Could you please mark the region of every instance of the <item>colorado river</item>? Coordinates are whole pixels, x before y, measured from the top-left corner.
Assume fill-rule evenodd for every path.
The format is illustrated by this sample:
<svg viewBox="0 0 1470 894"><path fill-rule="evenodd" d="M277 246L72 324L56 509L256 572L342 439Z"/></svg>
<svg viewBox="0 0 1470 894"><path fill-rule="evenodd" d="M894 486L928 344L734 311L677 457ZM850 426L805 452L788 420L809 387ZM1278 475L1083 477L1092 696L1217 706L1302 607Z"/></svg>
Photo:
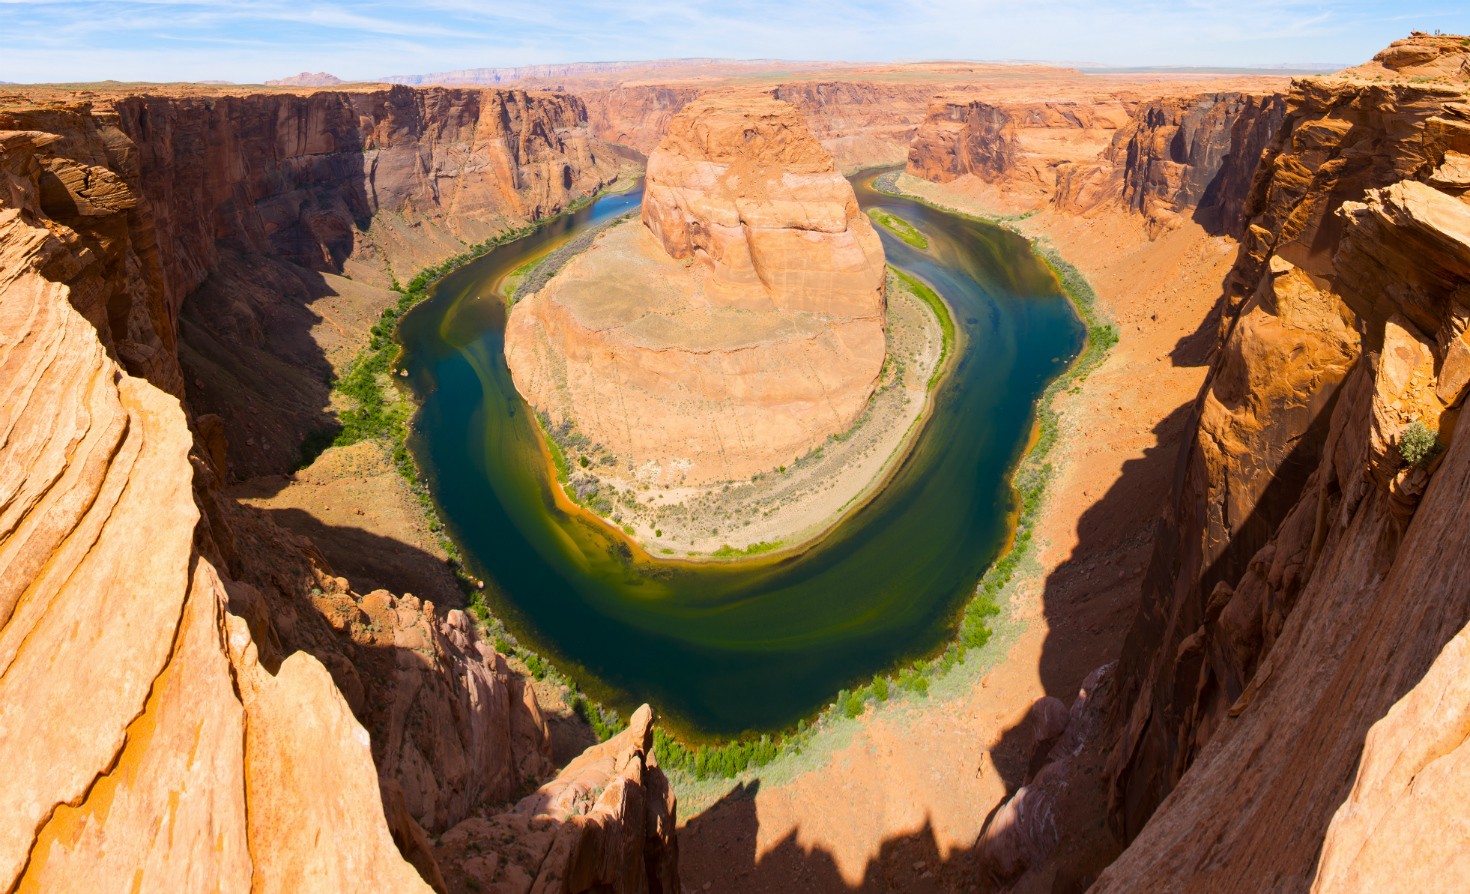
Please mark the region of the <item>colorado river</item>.
<svg viewBox="0 0 1470 894"><path fill-rule="evenodd" d="M406 316L399 330L409 382L423 405L410 446L471 572L486 579L489 606L523 642L555 661L585 692L623 711L650 701L673 728L691 736L726 736L782 728L812 714L842 689L938 649L953 636L959 611L1006 538L1011 499L1007 476L1027 438L1037 397L1082 347L1084 330L1050 271L1017 234L872 191L872 171L853 179L861 207L880 207L914 224L929 240L929 251L916 251L879 227L889 263L931 284L950 305L958 333L957 359L934 395L934 409L914 448L879 494L811 548L796 555L703 566L634 560L620 533L556 506L533 417L512 384L502 351L506 312L493 287L504 274L586 229L639 206L641 191L607 197L457 270L438 284L433 296Z"/></svg>

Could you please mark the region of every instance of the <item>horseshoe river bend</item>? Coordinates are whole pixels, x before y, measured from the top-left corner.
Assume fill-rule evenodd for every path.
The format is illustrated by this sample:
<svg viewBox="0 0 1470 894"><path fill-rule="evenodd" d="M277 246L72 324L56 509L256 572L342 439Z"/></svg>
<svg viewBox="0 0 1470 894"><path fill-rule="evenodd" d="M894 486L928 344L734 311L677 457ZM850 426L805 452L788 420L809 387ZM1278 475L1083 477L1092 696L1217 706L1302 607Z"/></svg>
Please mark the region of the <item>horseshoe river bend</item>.
<svg viewBox="0 0 1470 894"><path fill-rule="evenodd" d="M1050 268L1012 231L874 191L872 170L851 178L862 209L881 208L913 224L929 241L927 252L912 248L879 226L889 264L927 283L945 300L956 325L956 355L932 395L933 408L909 451L877 494L801 551L727 562L662 562L630 547L623 533L554 499L557 487L533 414L516 391L503 355L506 306L495 287L511 271L581 233L640 206L641 186L559 218L449 273L398 326L405 380L421 406L408 444L469 570L486 581L486 603L519 640L550 659L586 693L623 712L645 701L654 705L671 728L696 739L778 730L814 715L840 691L939 650L954 638L964 605L1010 536L1016 502L1008 479L1032 431L1038 397L1082 349L1086 330Z"/></svg>

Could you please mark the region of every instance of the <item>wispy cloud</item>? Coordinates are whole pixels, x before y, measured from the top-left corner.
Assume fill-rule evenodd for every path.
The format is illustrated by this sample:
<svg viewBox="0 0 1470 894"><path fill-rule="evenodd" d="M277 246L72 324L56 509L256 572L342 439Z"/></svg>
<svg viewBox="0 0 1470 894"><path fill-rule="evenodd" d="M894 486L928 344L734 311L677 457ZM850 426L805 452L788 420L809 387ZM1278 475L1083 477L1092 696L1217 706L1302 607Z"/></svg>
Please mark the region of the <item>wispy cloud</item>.
<svg viewBox="0 0 1470 894"><path fill-rule="evenodd" d="M229 79L248 83L307 69L356 80L389 74L558 62L699 56L877 61L900 58L1019 58L1138 65L1233 65L1360 61L1412 28L1470 31L1463 0L1404 0L1387 9L1381 0L1109 0L846 0L780 0L498 0L426 0L412 5L371 0L356 3L273 0L0 0L5 32L0 79L18 81Z"/></svg>

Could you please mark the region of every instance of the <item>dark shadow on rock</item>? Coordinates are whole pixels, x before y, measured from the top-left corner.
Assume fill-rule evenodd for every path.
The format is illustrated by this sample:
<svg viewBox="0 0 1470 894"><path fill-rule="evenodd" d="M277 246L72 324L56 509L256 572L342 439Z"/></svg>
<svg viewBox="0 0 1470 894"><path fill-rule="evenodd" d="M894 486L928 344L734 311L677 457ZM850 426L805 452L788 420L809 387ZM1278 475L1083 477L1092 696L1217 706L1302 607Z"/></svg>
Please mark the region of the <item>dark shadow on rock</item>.
<svg viewBox="0 0 1470 894"><path fill-rule="evenodd" d="M396 298L394 293L326 275L278 258L221 248L218 268L186 299L180 317L179 353L189 405L195 416L210 413L225 420L230 473L239 478L288 472L302 464L302 443L318 433L340 427L330 405L330 382L366 341L367 330ZM340 295L338 310L328 318L322 304Z"/></svg>

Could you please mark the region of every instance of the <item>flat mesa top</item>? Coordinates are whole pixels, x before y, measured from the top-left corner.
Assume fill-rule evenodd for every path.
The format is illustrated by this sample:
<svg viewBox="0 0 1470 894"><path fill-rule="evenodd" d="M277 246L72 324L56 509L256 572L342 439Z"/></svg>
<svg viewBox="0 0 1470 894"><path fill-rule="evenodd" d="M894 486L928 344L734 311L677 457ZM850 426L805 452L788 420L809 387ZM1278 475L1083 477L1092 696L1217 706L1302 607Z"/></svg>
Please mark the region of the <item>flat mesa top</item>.
<svg viewBox="0 0 1470 894"><path fill-rule="evenodd" d="M609 229L588 250L568 264L538 296L564 307L586 328L601 331L621 329L622 339L643 348L657 350L671 348L693 351L727 351L796 338L810 338L827 327L825 315L779 311L761 286L718 283L703 263L671 259L648 230L636 221L629 221Z"/></svg>

